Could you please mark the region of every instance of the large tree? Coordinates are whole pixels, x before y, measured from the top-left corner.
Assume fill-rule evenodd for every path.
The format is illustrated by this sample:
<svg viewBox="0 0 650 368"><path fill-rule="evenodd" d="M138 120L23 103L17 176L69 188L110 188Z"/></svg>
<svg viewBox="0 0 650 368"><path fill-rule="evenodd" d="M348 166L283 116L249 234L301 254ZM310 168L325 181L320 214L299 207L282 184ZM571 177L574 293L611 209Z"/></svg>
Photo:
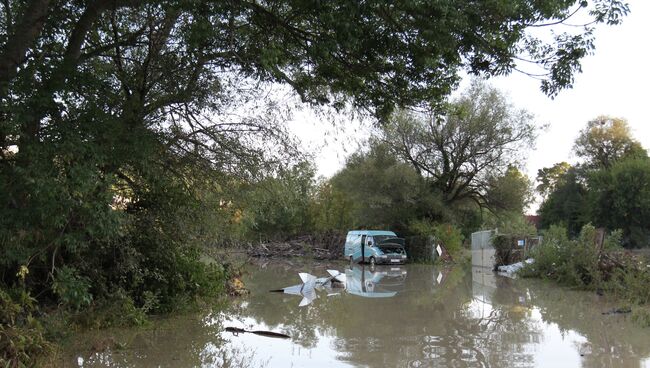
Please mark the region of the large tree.
<svg viewBox="0 0 650 368"><path fill-rule="evenodd" d="M486 195L486 201L495 212L514 213L522 216L527 206L532 202L532 186L528 177L514 166L509 166L502 175L494 176L488 179L488 189Z"/></svg>
<svg viewBox="0 0 650 368"><path fill-rule="evenodd" d="M606 116L600 116L597 118L588 122L587 126L582 130L575 142L574 149L577 156L583 158L588 166L597 169L609 169L616 161L629 158L642 158L647 157L647 151L643 148L639 142L632 137L629 125L625 119Z"/></svg>
<svg viewBox="0 0 650 368"><path fill-rule="evenodd" d="M566 227L570 235L577 236L584 225L590 221L590 211L588 197L588 190L584 182L584 174L577 168L570 168L558 181L554 189L541 205L538 212L541 217L541 223L543 228L547 228L554 224L560 224Z"/></svg>
<svg viewBox="0 0 650 368"><path fill-rule="evenodd" d="M450 104L444 116L411 113L406 111L398 112L390 122L381 127L380 138L397 153L402 160L411 164L415 169L429 184L433 191L441 194L443 202L451 206L471 200L482 207L490 208L492 204L486 195L491 183L498 183L493 179L505 173L509 166L516 164L521 155L532 147L536 133L536 128L532 121L532 116L524 110L515 109L500 92L481 81L475 80L467 90ZM495 209L501 205L493 203Z"/></svg>
<svg viewBox="0 0 650 368"><path fill-rule="evenodd" d="M367 152L361 151L355 153L347 160L345 168L336 174L330 181L333 188L339 192L344 193L352 207L353 226L358 227L384 227L401 231L406 230L410 221L424 215L435 203L435 199L427 192L425 184L411 166L401 161L391 153L390 149L380 142L373 141L369 143L370 148Z"/></svg>
<svg viewBox="0 0 650 368"><path fill-rule="evenodd" d="M539 183L536 188L537 192L541 194L543 198L547 198L557 187L561 182L567 172L571 169L571 165L566 162L561 162L553 165L553 166L540 169L539 168L536 180Z"/></svg>
<svg viewBox="0 0 650 368"><path fill-rule="evenodd" d="M609 169L592 172L589 176L589 191L591 215L595 225L602 226L612 229L623 229L624 245L633 247L650 246L650 160L641 158L642 159L631 159L617 162Z"/></svg>

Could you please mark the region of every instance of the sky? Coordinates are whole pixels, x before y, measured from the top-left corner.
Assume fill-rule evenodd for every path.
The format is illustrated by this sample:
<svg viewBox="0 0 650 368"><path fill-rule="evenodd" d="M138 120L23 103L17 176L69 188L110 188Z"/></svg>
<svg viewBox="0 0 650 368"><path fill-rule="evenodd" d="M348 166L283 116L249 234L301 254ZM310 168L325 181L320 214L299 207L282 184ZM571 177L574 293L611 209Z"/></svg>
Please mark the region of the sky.
<svg viewBox="0 0 650 368"><path fill-rule="evenodd" d="M650 122L648 105L650 105L650 48L647 41L650 36L650 0L629 0L630 12L621 25L615 26L600 25L595 34L595 53L582 59L582 73L576 75L573 89L564 90L553 100L539 91L539 81L518 73L503 77L493 78L488 81L507 95L516 108L524 108L533 114L538 125L548 125L539 135L535 149L530 151L525 167L526 174L534 181L538 169L563 161L574 163L578 160L571 152L574 140L589 120L601 115L607 115L626 118L632 129L633 135L646 149L650 148ZM345 157L356 149L367 133L370 122L357 119L349 119L345 122L332 125L330 120L309 109L296 112L290 128L302 142L307 150L313 152L319 175L330 177L345 165ZM466 79L461 84L461 89L469 83Z"/></svg>

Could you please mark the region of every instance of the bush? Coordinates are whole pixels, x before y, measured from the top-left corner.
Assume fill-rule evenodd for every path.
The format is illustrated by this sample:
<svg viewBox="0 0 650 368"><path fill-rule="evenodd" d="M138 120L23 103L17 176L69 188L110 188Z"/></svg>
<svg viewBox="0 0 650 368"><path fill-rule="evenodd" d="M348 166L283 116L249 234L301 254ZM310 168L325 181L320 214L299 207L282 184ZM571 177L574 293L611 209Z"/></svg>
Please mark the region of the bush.
<svg viewBox="0 0 650 368"><path fill-rule="evenodd" d="M426 220L415 220L410 223L409 228L411 232L415 233L420 240L416 241L417 244L423 243L428 251L428 239L432 238L442 243L449 253L454 257L458 256L462 248L462 244L464 237L460 229L451 224L445 223L439 224Z"/></svg>
<svg viewBox="0 0 650 368"><path fill-rule="evenodd" d="M586 224L582 229L578 238L574 240L568 239L566 229L554 225L544 233L544 241L531 251L531 256L535 259L534 263L525 267L519 273L524 276L547 278L552 279L562 284L584 288L595 288L601 286L602 279L599 267L599 251L594 244L596 233L595 227Z"/></svg>
<svg viewBox="0 0 650 368"><path fill-rule="evenodd" d="M33 315L36 310L35 300L22 290L15 290L10 293L0 289L0 367L12 367L35 366L40 358L50 352L52 348L50 343L44 337L43 328Z"/></svg>
<svg viewBox="0 0 650 368"><path fill-rule="evenodd" d="M92 300L92 295L89 291L90 285L89 279L85 277L79 276L77 270L68 266L64 266L57 271L57 274L53 284L53 292L58 295L63 304L70 307L75 310L80 310L81 308L89 306Z"/></svg>

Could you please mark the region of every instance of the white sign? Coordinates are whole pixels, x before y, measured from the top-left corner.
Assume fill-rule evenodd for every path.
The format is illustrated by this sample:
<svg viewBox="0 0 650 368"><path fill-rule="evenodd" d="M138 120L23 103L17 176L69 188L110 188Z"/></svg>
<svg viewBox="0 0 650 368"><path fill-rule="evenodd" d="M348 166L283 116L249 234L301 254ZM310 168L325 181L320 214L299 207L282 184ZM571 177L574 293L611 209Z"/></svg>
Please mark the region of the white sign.
<svg viewBox="0 0 650 368"><path fill-rule="evenodd" d="M438 246L437 244L436 250L439 256L442 256L442 249L439 244Z"/></svg>
<svg viewBox="0 0 650 368"><path fill-rule="evenodd" d="M438 284L440 284L443 277L442 273L440 271L439 273L436 280Z"/></svg>
<svg viewBox="0 0 650 368"><path fill-rule="evenodd" d="M525 240L518 240L518 246L524 246L525 244Z"/></svg>

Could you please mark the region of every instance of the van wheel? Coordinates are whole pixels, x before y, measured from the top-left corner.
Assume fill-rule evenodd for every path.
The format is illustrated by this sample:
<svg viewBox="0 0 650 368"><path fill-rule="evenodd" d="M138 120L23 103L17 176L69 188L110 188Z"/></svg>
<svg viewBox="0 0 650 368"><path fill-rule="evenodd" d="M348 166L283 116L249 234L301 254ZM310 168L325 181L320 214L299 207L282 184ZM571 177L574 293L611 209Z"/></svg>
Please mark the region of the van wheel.
<svg viewBox="0 0 650 368"><path fill-rule="evenodd" d="M374 271L374 270L376 266L376 261L374 257L370 257L369 262L370 266L370 270L373 271Z"/></svg>

